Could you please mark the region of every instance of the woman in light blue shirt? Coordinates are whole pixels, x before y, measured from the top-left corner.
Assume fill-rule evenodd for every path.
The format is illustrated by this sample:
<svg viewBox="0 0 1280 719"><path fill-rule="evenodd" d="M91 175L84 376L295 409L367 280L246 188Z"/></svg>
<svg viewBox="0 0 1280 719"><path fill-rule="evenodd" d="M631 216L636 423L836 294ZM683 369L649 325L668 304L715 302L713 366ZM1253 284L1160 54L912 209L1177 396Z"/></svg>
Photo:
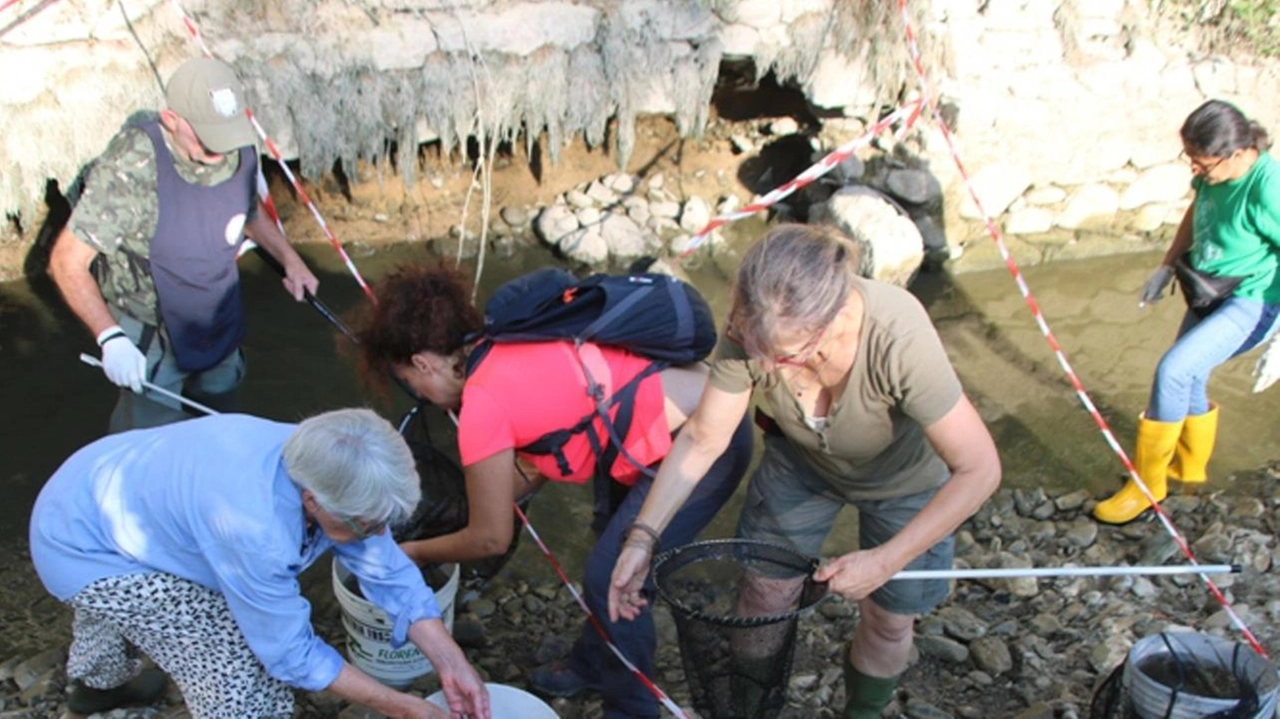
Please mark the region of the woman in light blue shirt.
<svg viewBox="0 0 1280 719"><path fill-rule="evenodd" d="M152 699L164 689L163 677L140 672L124 651L126 640L150 656L180 686L192 717L290 717L294 706L292 687L312 691L325 690L393 717L445 717L422 699L388 688L349 664L311 629L309 604L301 593L297 576L332 547L370 601L385 610L394 623L392 645L410 641L424 653L438 672L452 711L466 716L489 717L488 697L482 682L444 627L434 595L385 528L409 515L421 497L411 452L393 426L368 409L327 412L294 426L241 415L224 415L106 437L76 452L49 480L35 504L30 529L31 553L37 572L48 591L74 609L73 638L66 671L73 684L68 708L82 714Z"/></svg>

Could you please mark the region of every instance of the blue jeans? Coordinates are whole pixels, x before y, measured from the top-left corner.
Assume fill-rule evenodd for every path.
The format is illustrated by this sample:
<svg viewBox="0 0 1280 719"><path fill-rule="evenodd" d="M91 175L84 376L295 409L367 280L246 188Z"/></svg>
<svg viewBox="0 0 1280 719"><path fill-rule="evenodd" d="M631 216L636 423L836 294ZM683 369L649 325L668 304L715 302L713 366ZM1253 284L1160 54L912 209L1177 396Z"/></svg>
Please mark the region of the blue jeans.
<svg viewBox="0 0 1280 719"><path fill-rule="evenodd" d="M609 621L607 600L610 581L620 551L624 533L635 520L652 486L652 479L643 475L629 491L588 556L585 568L583 596L591 610L606 628L615 646L646 676L653 678L656 635L651 611L648 607L634 620ZM750 462L752 450L752 425L744 416L725 452L701 480L661 535L661 547L665 550L692 542L735 491ZM659 716L658 701L613 654L588 621L583 627L569 661L570 668L579 675L600 684L606 719L622 719ZM654 602L652 576L646 582L646 591Z"/></svg>
<svg viewBox="0 0 1280 719"><path fill-rule="evenodd" d="M1193 311L1187 310L1174 345L1163 355L1156 371L1146 418L1162 422L1177 422L1188 416L1198 416L1209 411L1210 405L1207 393L1207 385L1212 369L1260 344L1275 333L1280 322L1280 303L1268 304L1260 300L1232 297L1202 320Z"/></svg>

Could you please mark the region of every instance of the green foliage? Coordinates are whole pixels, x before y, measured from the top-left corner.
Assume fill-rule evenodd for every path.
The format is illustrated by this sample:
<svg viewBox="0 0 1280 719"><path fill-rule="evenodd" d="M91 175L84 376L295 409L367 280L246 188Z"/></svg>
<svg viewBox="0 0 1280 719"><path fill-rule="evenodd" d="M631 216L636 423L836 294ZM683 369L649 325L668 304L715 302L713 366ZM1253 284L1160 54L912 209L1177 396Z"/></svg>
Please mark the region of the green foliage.
<svg viewBox="0 0 1280 719"><path fill-rule="evenodd" d="M1175 20L1189 28L1197 28L1202 41L1209 50L1225 54L1251 54L1269 57L1280 56L1280 0L1153 0L1154 10L1161 16Z"/></svg>

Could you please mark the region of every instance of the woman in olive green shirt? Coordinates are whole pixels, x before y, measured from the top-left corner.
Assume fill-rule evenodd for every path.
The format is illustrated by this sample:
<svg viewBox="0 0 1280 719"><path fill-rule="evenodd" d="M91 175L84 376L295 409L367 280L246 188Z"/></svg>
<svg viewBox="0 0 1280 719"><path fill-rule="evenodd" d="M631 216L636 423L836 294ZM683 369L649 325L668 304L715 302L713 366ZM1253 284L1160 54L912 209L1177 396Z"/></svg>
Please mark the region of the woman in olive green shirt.
<svg viewBox="0 0 1280 719"><path fill-rule="evenodd" d="M850 503L859 509L860 549L827 561L814 576L860 606L860 619L846 655L846 718L878 718L908 660L915 616L933 609L948 593L947 581L888 581L899 570L950 568L954 530L998 488L1001 466L990 434L964 393L923 306L904 289L858 276L857 247L831 230L790 224L773 230L748 251L737 274L729 323L698 408L678 434L615 567L610 596L610 616L632 618L646 602L639 594L652 556L651 533L659 532L724 448L756 392L776 424L766 435L764 456L751 481L738 529L739 536L782 544L811 556L818 554L839 510ZM753 579L743 586L738 610L754 615L788 611L805 578L791 580Z"/></svg>

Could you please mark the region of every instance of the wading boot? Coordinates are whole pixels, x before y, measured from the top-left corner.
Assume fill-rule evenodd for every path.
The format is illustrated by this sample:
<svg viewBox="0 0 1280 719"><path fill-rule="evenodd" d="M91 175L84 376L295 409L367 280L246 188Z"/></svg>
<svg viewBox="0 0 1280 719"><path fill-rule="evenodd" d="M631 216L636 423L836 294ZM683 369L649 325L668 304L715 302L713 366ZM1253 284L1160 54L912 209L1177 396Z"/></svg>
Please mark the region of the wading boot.
<svg viewBox="0 0 1280 719"><path fill-rule="evenodd" d="M1180 481L1185 485L1184 490L1191 490L1207 481L1207 465L1215 447L1218 422L1218 405L1210 402L1210 410L1203 414L1186 417L1180 434L1176 451L1168 472L1169 478Z"/></svg>
<svg viewBox="0 0 1280 719"><path fill-rule="evenodd" d="M880 719L885 708L894 697L898 677L884 678L874 677L863 674L852 665L848 651L844 651L844 674L846 693L846 701L843 719Z"/></svg>
<svg viewBox="0 0 1280 719"><path fill-rule="evenodd" d="M75 714L86 715L110 711L119 707L151 704L164 693L168 683L168 676L158 669L148 668L142 670L138 675L124 684L110 689L97 689L87 686L77 679L72 682L66 709Z"/></svg>
<svg viewBox="0 0 1280 719"><path fill-rule="evenodd" d="M1167 480L1170 466L1176 452L1184 421L1161 422L1140 417L1133 460L1133 465L1155 499L1161 502L1167 495ZM1093 512L1095 518L1103 523L1122 524L1131 521L1148 509L1151 505L1134 480L1129 478L1121 490L1096 506Z"/></svg>
<svg viewBox="0 0 1280 719"><path fill-rule="evenodd" d="M555 661L536 668L529 678L530 685L536 692L545 696L560 698L570 698L584 691L600 691L601 685L597 679L580 675L565 661Z"/></svg>

